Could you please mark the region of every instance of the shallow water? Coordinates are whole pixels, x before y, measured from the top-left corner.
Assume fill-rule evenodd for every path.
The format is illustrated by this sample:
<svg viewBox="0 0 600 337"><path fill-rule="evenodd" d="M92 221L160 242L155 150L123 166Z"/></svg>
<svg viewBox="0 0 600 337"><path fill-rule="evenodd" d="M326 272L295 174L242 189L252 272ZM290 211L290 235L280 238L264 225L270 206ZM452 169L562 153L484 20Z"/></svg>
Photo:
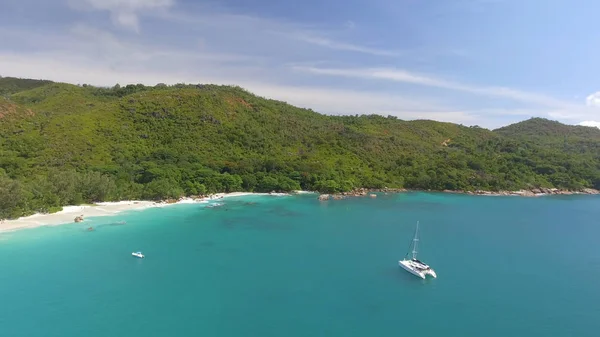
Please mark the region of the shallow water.
<svg viewBox="0 0 600 337"><path fill-rule="evenodd" d="M469 196L445 194L409 193L321 202L313 195L286 197L248 196L219 200L222 206L212 207L208 204L189 204L125 213L112 217L93 218L83 224L73 224L0 234L0 336L225 336L404 336L597 336L600 296L597 284L600 273L600 198L592 196L551 197L534 198ZM398 268L398 261L407 253L417 219L421 223L420 259L434 267L439 278L423 281ZM130 252L141 250L147 258L135 259ZM92 224L94 232L85 231Z"/></svg>

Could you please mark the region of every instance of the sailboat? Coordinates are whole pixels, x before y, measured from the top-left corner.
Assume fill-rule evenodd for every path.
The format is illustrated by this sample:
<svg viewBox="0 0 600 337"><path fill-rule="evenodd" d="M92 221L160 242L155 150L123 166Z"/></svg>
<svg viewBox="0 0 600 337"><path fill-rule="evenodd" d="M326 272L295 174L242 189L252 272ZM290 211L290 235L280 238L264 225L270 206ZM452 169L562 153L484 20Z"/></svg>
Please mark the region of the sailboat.
<svg viewBox="0 0 600 337"><path fill-rule="evenodd" d="M412 259L406 259L409 253L408 251L404 259L399 261L399 266L401 267L410 273L423 279L428 275L432 276L433 278L437 278L435 271L428 265L417 259L418 234L419 222L417 222L414 239L412 241L412 248L413 246L412 255Z"/></svg>

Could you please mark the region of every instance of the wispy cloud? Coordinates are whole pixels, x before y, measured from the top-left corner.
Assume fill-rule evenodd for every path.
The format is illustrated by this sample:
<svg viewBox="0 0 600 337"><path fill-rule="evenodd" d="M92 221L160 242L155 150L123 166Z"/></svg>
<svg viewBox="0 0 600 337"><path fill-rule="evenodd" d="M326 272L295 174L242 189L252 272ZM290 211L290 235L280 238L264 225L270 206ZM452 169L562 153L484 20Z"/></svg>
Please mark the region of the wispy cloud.
<svg viewBox="0 0 600 337"><path fill-rule="evenodd" d="M405 119L425 118L451 122L474 123L473 117L468 112L449 108L443 103L429 97L408 96L388 93L337 88L316 83L301 85L288 80L284 69L257 66L258 62L253 56L206 51L202 46L182 48L143 44L84 24L76 24L65 37L25 32L21 35L13 32L16 38L21 38L36 47L42 41L48 42L45 48L34 53L22 54L14 52L0 51L0 75L36 78L41 77L69 83L111 86L117 83L123 84L140 83L151 85L162 83L207 83L239 85L263 97L281 100L299 106L330 114L371 114L392 115Z"/></svg>
<svg viewBox="0 0 600 337"><path fill-rule="evenodd" d="M510 109L502 108L474 108L464 109L470 116L478 116L479 120L490 119L483 124L493 125L493 120L502 119L508 120L508 116L535 117L547 117L570 123L578 123L583 120L589 125L596 125L596 120L600 119L600 92L589 95L586 99L586 105L576 102L566 101L546 95L511 88L491 86L476 86L448 80L438 77L400 69L380 68L325 68L302 66L291 66L295 71L318 75L341 77L359 78L369 80L401 82L426 87L431 87L463 92L479 96L500 98L524 104L528 107L519 107Z"/></svg>
<svg viewBox="0 0 600 337"><path fill-rule="evenodd" d="M405 119L432 119L436 120L472 124L475 118L468 111L454 110L450 109L441 102L436 101L430 98L414 97L384 93L368 92L346 89L337 89L315 86L292 86L288 85L278 86L256 83L246 83L246 86L257 94L282 100L294 105L306 108L310 108L320 112L337 115L360 114L377 114L385 116L390 115Z"/></svg>
<svg viewBox="0 0 600 337"><path fill-rule="evenodd" d="M340 37L331 37L340 34L334 28L330 30L324 27L297 23L270 18L265 18L236 13L232 13L205 5L198 8L206 13L192 15L179 11L164 11L155 14L157 16L177 24L183 23L196 26L211 27L229 32L238 31L241 36L246 36L249 31L256 34L254 42L258 40L262 43L271 42L283 43L287 46L297 45L297 41L326 49L359 53L376 56L383 56L394 57L403 55L402 51L367 46L360 43L343 41ZM349 21L344 25L349 31L356 27L355 22ZM296 46L295 51L303 49ZM286 48L280 48L280 54ZM215 31L217 35L221 31Z"/></svg>
<svg viewBox="0 0 600 337"><path fill-rule="evenodd" d="M492 87L468 85L456 82L446 80L432 76L424 75L401 69L377 68L344 69L330 68L304 67L294 66L295 70L314 74L335 76L350 77L375 80L382 80L399 82L456 90L481 95L501 97L524 102L537 104L550 107L571 107L575 105L545 95L533 93L502 87Z"/></svg>
<svg viewBox="0 0 600 337"><path fill-rule="evenodd" d="M364 46L336 41L327 38L316 36L312 36L308 34L304 33L299 33L291 36L301 41L320 46L332 49L356 52L380 56L400 56L401 52L395 51L382 49L372 48Z"/></svg>
<svg viewBox="0 0 600 337"><path fill-rule="evenodd" d="M69 22L62 22L60 18L48 17L56 29L35 29L24 24L2 25L0 32L6 43L0 45L0 75L43 78L59 81L111 86L115 84L143 83L150 85L158 83L210 83L239 85L257 94L329 114L369 114L393 115L403 119L430 119L491 127L533 116L547 116L575 123L598 120L598 108L564 101L549 96L511 88L466 84L465 80L448 79L435 73L425 74L414 71L411 65L423 65L445 53L464 54L462 49L440 49L432 45L415 45L395 50L391 41L382 36L377 45L360 39L365 25L349 22L342 28L345 17L333 24L327 21L306 23L231 11L219 5L196 4L180 0L70 0L71 9L62 7ZM457 91L475 96L457 100ZM343 68L345 64L362 64L361 68ZM380 67L381 62L400 66L398 68ZM399 91L395 83L403 83L406 91ZM151 19L153 26L143 27ZM139 34L127 34L128 30ZM32 2L45 0L25 0Z"/></svg>
<svg viewBox="0 0 600 337"><path fill-rule="evenodd" d="M309 108L322 113L338 115L359 114L369 114L392 115L404 119L431 119L441 121L471 124L477 123L476 116L464 111L448 109L442 102L435 102L431 99L345 89L335 89L319 85L306 86L279 84L257 81L250 75L232 74L240 69L233 68L221 73L196 71L168 71L134 67L129 70L123 70L101 63L91 63L89 59L78 56L50 53L25 57L0 53L0 73L6 76L18 76L37 78L42 74L47 78L70 83L89 84L111 86L117 83L124 84L142 83L148 85L163 83L171 84L180 83L207 83L239 85L258 95L271 99L281 100L300 107ZM130 68L126 65L123 69Z"/></svg>
<svg viewBox="0 0 600 337"><path fill-rule="evenodd" d="M36 78L43 77L50 79L72 83L84 83L100 85L113 85L117 83L144 83L151 84L153 79L155 83L172 81L177 82L186 81L193 82L218 80L219 84L226 80L233 84L235 79L256 76L257 67L262 63L260 57L207 50L199 44L187 46L185 49L159 43L146 44L136 39L120 37L108 31L95 28L85 24L74 24L66 34L50 34L27 31L11 31L12 40L24 41L22 47L31 51L26 53L0 49L0 73L6 76L32 77ZM163 75L164 79L146 74L159 73Z"/></svg>
<svg viewBox="0 0 600 337"><path fill-rule="evenodd" d="M114 24L130 29L136 32L140 31L139 17L140 13L156 10L164 10L173 6L175 2L174 0L70 0L70 3L73 8L82 9L104 11L108 11Z"/></svg>

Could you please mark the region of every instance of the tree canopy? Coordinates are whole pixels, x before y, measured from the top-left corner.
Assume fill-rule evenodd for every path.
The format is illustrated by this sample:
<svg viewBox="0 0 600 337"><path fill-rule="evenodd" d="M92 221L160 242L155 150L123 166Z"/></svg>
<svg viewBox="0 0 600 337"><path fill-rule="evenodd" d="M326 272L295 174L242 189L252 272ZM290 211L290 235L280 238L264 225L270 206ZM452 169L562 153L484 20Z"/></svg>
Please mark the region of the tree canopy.
<svg viewBox="0 0 600 337"><path fill-rule="evenodd" d="M186 84L146 86L139 84L109 88L0 77L0 218L16 217L40 211L53 211L66 204L129 199L161 199L218 192L314 190L333 193L359 188L401 188L443 190L514 190L541 187L553 187L567 189L600 188L600 129L565 125L557 122L536 118L495 130L424 120L407 121L376 115L329 116L254 95L237 86L193 85Z"/></svg>

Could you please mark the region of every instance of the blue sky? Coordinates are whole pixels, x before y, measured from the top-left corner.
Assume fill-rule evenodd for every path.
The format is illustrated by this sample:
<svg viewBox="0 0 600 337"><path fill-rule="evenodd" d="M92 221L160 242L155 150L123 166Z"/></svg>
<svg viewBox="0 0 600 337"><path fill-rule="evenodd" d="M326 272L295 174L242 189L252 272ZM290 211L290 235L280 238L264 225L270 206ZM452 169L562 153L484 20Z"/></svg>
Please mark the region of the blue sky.
<svg viewBox="0 0 600 337"><path fill-rule="evenodd" d="M600 125L600 74L597 64L600 59L600 20L596 20L600 5L597 1L509 0L307 0L299 2L268 0L3 0L0 9L0 75L48 79L82 84L108 85L134 83L214 83L239 85L259 95L330 114L348 114L375 113L407 119L425 118L493 128L535 116L550 118L571 124Z"/></svg>

